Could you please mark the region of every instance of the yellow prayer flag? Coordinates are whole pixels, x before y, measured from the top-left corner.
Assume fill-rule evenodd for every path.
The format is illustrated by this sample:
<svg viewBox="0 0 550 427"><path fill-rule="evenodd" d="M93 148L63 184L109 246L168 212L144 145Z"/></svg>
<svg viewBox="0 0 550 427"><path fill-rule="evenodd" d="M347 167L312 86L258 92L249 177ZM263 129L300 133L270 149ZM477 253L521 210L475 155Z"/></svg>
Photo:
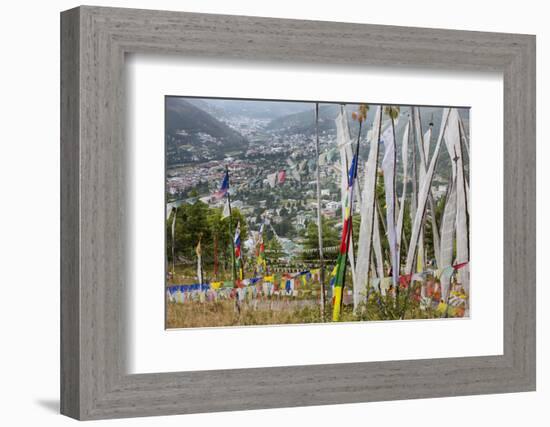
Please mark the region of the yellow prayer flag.
<svg viewBox="0 0 550 427"><path fill-rule="evenodd" d="M417 260L417 272L419 273L423 272L424 261L423 258L423 251L419 251L418 253Z"/></svg>
<svg viewBox="0 0 550 427"><path fill-rule="evenodd" d="M441 301L438 305L436 309L436 311L440 313L444 313L445 312L447 308L447 304L445 302Z"/></svg>
<svg viewBox="0 0 550 427"><path fill-rule="evenodd" d="M334 321L338 321L340 317L341 304L342 298L342 287L340 286L335 286L334 289L334 300L333 313L332 320Z"/></svg>

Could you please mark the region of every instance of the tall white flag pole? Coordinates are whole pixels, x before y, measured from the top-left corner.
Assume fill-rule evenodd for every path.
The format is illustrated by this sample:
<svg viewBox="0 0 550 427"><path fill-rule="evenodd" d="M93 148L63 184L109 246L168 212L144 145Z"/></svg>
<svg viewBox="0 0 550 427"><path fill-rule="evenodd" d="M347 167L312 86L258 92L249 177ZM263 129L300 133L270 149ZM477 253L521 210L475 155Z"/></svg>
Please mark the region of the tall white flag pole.
<svg viewBox="0 0 550 427"><path fill-rule="evenodd" d="M429 150L431 134L431 129L425 134L428 136L428 140L426 141L422 132L420 112L418 107L413 107L413 120L420 162L419 185L421 188L426 177L426 172L429 156ZM435 217L435 205L430 186L428 196L428 205L430 212L430 216L433 240L433 245L436 262L439 267L440 263L439 257L440 247L439 229ZM424 223L422 225L419 248L422 247L423 251L423 231ZM421 264L424 265L424 260ZM421 254L423 261L423 254Z"/></svg>
<svg viewBox="0 0 550 427"><path fill-rule="evenodd" d="M439 155L441 145L448 122L450 109L444 107L439 135L435 149L434 154L432 158L423 183L419 193L418 204L413 225L407 258L405 269L405 274L412 276L414 259L416 253L419 237L421 225L425 214L428 196L435 169ZM406 311L406 306L410 292L411 286L408 286L407 296L402 314L403 319Z"/></svg>
<svg viewBox="0 0 550 427"><path fill-rule="evenodd" d="M361 210L361 218L358 247L358 259L362 261L356 265L356 286L358 295L366 295L372 246L373 236L375 202L376 184L378 161L379 144L382 116L382 109L379 105L376 110L375 114L370 142L370 148L368 158L365 167L364 180Z"/></svg>
<svg viewBox="0 0 550 427"><path fill-rule="evenodd" d="M348 189L348 173L353 157L353 152L351 146L352 143L347 114L344 106L341 104L339 114L336 119L337 139L337 145L339 149L341 162L340 170L341 174L341 194L342 218L344 218L345 212L345 200ZM353 234L350 238L350 242L348 251L349 265L352 277L353 288L356 289L356 269L354 255ZM354 292L354 307L357 307L358 301L356 292ZM358 202L360 205L360 194L358 197ZM355 194L359 192L354 192Z"/></svg>
<svg viewBox="0 0 550 427"><path fill-rule="evenodd" d="M173 210L173 217L171 229L172 239L172 277L174 280L175 276L175 229L177 213L177 205Z"/></svg>
<svg viewBox="0 0 550 427"><path fill-rule="evenodd" d="M315 117L316 139L315 149L316 153L316 164L317 198L317 214L319 257L320 274L319 276L321 296L320 297L320 311L321 319L325 319L325 275L324 264L323 241L322 226L321 203L320 165L320 161L319 130L318 126L319 118L319 104L315 103Z"/></svg>
<svg viewBox="0 0 550 427"><path fill-rule="evenodd" d="M408 143L410 131L410 124L411 120L409 116L408 122L405 127L402 143L402 158L403 178L402 189L399 213L397 223L397 235L399 246L401 252L402 246L402 236L405 206L406 197L407 193L408 171Z"/></svg>
<svg viewBox="0 0 550 427"><path fill-rule="evenodd" d="M400 270L399 256L396 225L396 178L395 174L396 164L395 135L395 121L398 117L399 113L398 107L387 106L384 111L390 116L390 124L381 137L384 145L384 154L382 162L382 168L384 176L384 181L386 208L386 217L387 237L389 245L392 271L392 281L394 289L398 292L398 285Z"/></svg>

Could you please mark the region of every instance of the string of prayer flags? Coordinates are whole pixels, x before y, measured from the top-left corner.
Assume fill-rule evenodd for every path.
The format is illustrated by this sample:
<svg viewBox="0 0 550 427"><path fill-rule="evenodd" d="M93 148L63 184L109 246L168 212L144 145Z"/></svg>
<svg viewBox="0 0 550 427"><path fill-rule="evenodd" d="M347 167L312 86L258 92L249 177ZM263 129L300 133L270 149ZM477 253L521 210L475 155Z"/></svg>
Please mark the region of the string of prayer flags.
<svg viewBox="0 0 550 427"><path fill-rule="evenodd" d="M210 285L208 284L191 284L187 285L174 285L170 286L167 288L171 293L178 292L204 291L210 289Z"/></svg>

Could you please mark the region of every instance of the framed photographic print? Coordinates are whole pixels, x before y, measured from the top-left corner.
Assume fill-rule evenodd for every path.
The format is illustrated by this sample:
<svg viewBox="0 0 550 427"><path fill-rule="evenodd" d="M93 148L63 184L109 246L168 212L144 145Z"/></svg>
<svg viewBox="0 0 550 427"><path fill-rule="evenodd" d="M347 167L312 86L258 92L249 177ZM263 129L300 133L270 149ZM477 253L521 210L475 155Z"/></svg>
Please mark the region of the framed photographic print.
<svg viewBox="0 0 550 427"><path fill-rule="evenodd" d="M84 6L61 13L62 95L62 264L61 391L62 413L79 420L220 411L535 390L535 41L534 36L93 7Z"/></svg>

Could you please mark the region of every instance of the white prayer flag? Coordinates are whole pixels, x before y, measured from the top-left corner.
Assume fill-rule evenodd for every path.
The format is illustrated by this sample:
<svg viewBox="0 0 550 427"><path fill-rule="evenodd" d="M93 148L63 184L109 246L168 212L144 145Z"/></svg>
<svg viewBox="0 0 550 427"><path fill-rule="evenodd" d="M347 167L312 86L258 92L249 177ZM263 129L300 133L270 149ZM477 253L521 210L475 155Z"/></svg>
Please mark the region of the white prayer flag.
<svg viewBox="0 0 550 427"><path fill-rule="evenodd" d="M267 176L267 179L269 184L271 188L274 188L277 182L278 173L276 172Z"/></svg>
<svg viewBox="0 0 550 427"><path fill-rule="evenodd" d="M230 200L226 199L224 205L221 218L223 219L226 218L230 216L229 201Z"/></svg>
<svg viewBox="0 0 550 427"><path fill-rule="evenodd" d="M373 239L373 248L375 256L376 264L376 274L380 277L384 277L384 263L381 244L380 236L379 221L378 210L376 207L374 210Z"/></svg>
<svg viewBox="0 0 550 427"><path fill-rule="evenodd" d="M413 114L412 118L414 125L420 161L419 170L419 188L422 188L426 175L429 160L430 144L432 133L431 127L424 135L422 134L420 112L419 107L413 107L412 110ZM439 255L440 251L439 232L434 215L435 205L431 191L431 184L428 190L428 205L430 212L430 216L433 240L433 246L437 264L440 265ZM424 268L424 241L423 237L424 227L424 219L423 222L419 239L419 248L418 255L420 260L419 264Z"/></svg>
<svg viewBox="0 0 550 427"><path fill-rule="evenodd" d="M368 272L370 264L370 258L372 246L372 237L374 221L375 195L380 132L382 113L381 106L378 106L375 115L373 126L372 138L370 140L370 149L365 169L362 201L361 208L361 220L358 247L358 259L362 261L356 265L356 286L358 295L364 294L367 286L368 278Z"/></svg>
<svg viewBox="0 0 550 427"><path fill-rule="evenodd" d="M348 117L344 106L341 106L340 111L335 121L336 122L337 136L337 144L340 153L341 175L341 195L342 219L344 219L345 215L345 202L348 192L348 172L351 166L353 156L351 135L349 128ZM354 255L353 234L350 238L349 249L348 254L353 286L355 289L355 262ZM354 292L354 307L356 307L358 303L358 296ZM358 203L360 206L360 196L358 199Z"/></svg>
<svg viewBox="0 0 550 427"><path fill-rule="evenodd" d="M400 207L397 224L397 236L399 248L401 248L402 233L404 217L405 203L407 190L408 174L408 145L410 125L410 118L405 127L403 136L402 149L403 180Z"/></svg>
<svg viewBox="0 0 550 427"><path fill-rule="evenodd" d="M420 189L417 209L415 215L406 263L405 274L411 274L413 269L414 257L416 253L420 232L425 212L429 192L439 154L441 144L447 125L449 114L449 108L444 108L442 118L439 137L428 169L423 183Z"/></svg>
<svg viewBox="0 0 550 427"><path fill-rule="evenodd" d="M449 115L449 122L445 134L445 139L447 148L452 160L453 168L453 182L456 182L456 263L463 263L469 261L469 237L468 216L466 180L465 179L462 147L460 137L460 118L457 110L453 109ZM460 279L465 288L469 290L469 281L468 279L469 267L460 272ZM446 268L446 265L441 266Z"/></svg>
<svg viewBox="0 0 550 427"><path fill-rule="evenodd" d="M395 215L395 172L396 158L394 134L394 128L391 123L383 133L380 139L384 146L384 154L381 165L384 176L384 181L386 208L386 218L387 236L389 245L391 260L393 285L397 286L399 279L400 268L399 267L399 254L396 230Z"/></svg>

